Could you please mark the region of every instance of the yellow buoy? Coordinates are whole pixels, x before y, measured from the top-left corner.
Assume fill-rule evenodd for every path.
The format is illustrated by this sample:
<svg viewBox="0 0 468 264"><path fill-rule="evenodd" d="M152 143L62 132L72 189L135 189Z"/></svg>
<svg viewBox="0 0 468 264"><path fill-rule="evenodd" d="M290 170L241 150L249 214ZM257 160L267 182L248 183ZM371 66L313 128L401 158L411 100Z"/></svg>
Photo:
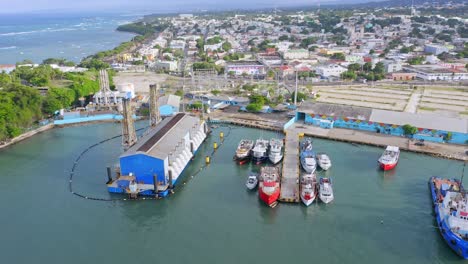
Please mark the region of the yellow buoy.
<svg viewBox="0 0 468 264"><path fill-rule="evenodd" d="M208 164L210 163L210 157L208 156L207 155L205 160L207 165Z"/></svg>
<svg viewBox="0 0 468 264"><path fill-rule="evenodd" d="M224 137L224 133L222 132L221 131L219 135L222 140Z"/></svg>
<svg viewBox="0 0 468 264"><path fill-rule="evenodd" d="M215 150L219 147L218 146L217 142L215 142L213 143L213 147Z"/></svg>

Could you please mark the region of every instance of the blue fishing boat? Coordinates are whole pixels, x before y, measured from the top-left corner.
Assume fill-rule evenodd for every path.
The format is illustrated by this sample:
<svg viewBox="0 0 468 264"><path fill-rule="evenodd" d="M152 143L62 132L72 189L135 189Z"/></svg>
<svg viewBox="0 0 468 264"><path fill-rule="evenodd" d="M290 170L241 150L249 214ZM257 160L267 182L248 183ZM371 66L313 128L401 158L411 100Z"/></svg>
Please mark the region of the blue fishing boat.
<svg viewBox="0 0 468 264"><path fill-rule="evenodd" d="M431 177L429 181L435 215L439 231L451 249L452 249L459 255L465 259L468 259L468 206L467 197L460 180L454 179L445 179L438 177Z"/></svg>

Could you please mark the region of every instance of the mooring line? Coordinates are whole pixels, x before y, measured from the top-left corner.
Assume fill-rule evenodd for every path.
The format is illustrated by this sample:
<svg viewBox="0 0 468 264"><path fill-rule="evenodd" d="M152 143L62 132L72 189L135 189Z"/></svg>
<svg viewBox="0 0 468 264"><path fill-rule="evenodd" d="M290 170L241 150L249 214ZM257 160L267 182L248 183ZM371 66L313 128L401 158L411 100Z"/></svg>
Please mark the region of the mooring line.
<svg viewBox="0 0 468 264"><path fill-rule="evenodd" d="M155 200L160 198L152 197L138 197L134 199L124 198L106 198L89 196L78 192L74 191L73 186L73 178L75 175L75 171L80 161L85 154L90 150L100 145L117 138L122 137L122 134L115 136L103 140L90 146L81 152L74 161L73 165L69 174L69 192L74 195L81 198L88 200L101 201L111 202L116 201L127 201L150 200ZM224 145L224 138L227 138L230 134L233 128L229 125L225 124L220 124L219 127L227 127L229 130L219 144L218 148ZM206 168L210 164L205 164L199 168L194 174L192 174L190 178L192 178L197 175ZM187 180L182 183L182 184L176 186L176 189L179 189L189 181ZM209 156L210 160L211 160L216 152L215 148ZM137 132L148 128L148 127L141 128L136 130Z"/></svg>

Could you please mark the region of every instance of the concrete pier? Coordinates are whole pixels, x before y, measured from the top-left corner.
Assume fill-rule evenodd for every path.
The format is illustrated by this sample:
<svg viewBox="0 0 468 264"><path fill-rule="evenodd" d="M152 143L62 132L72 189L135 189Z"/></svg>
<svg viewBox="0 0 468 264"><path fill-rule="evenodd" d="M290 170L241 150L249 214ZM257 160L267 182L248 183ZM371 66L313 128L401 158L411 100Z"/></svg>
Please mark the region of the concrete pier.
<svg viewBox="0 0 468 264"><path fill-rule="evenodd" d="M300 198L299 193L299 176L300 172L299 161L299 138L300 134L295 130L286 130L285 145L285 150L283 160L283 170L281 178L281 191L279 200L283 202L299 202Z"/></svg>

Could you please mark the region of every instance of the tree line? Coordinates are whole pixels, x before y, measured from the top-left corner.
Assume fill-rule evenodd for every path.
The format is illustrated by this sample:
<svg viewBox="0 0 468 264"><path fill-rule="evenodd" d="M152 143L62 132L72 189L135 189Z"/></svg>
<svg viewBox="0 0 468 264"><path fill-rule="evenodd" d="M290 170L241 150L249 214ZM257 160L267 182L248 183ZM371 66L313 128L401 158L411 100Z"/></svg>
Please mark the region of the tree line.
<svg viewBox="0 0 468 264"><path fill-rule="evenodd" d="M64 108L68 108L76 104L79 100L90 96L99 90L99 85L97 76L99 72L92 70L81 73L65 73L46 64L43 64L36 67L28 66L19 66L9 74L4 72L0 72L0 142L17 136L29 129L40 120L44 118L50 117L58 110ZM38 88L48 88L47 92L44 96L39 92Z"/></svg>

